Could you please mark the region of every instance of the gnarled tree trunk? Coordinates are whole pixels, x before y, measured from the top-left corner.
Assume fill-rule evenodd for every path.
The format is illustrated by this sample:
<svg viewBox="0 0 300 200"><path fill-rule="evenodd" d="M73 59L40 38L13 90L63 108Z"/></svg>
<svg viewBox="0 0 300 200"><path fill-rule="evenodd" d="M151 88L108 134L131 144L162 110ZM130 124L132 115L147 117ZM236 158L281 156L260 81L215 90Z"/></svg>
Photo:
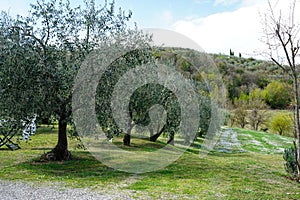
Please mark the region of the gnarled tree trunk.
<svg viewBox="0 0 300 200"><path fill-rule="evenodd" d="M150 141L154 142L158 141L157 140L163 132L164 130L164 126L159 132L151 136L150 137Z"/></svg>
<svg viewBox="0 0 300 200"><path fill-rule="evenodd" d="M131 138L131 132L134 126L134 123L132 121L132 114L130 111L129 115L128 126L125 136L124 134L123 143L125 146L130 146Z"/></svg>
<svg viewBox="0 0 300 200"><path fill-rule="evenodd" d="M153 137L154 133L154 131L152 127L149 127L150 137L150 138Z"/></svg>
<svg viewBox="0 0 300 200"><path fill-rule="evenodd" d="M53 149L49 152L43 155L42 155L41 159L44 159L54 161L64 161L71 160L72 158L72 156L68 149L67 130L67 118L68 118L64 112L62 115L61 113L58 123L58 140L57 144L54 149Z"/></svg>
<svg viewBox="0 0 300 200"><path fill-rule="evenodd" d="M128 146L130 146L130 142L131 138L130 134L126 133L124 136L123 141L123 145Z"/></svg>
<svg viewBox="0 0 300 200"><path fill-rule="evenodd" d="M131 126L127 129L126 135L125 133L123 140L123 144L126 146L130 146L131 138L131 131L133 127L133 125L129 125Z"/></svg>
<svg viewBox="0 0 300 200"><path fill-rule="evenodd" d="M175 135L174 131L170 131L169 135L170 133L169 138L169 139L167 143L168 144L175 146L174 145L174 135Z"/></svg>

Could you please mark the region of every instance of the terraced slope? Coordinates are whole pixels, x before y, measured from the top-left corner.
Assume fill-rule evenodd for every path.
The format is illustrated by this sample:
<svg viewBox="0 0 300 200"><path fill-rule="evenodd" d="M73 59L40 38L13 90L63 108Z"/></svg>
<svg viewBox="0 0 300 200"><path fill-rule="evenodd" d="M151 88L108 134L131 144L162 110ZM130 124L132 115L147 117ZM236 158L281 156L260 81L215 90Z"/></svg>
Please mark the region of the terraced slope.
<svg viewBox="0 0 300 200"><path fill-rule="evenodd" d="M275 134L263 132L258 132L249 130L234 128L223 127L220 136L214 150L219 152L232 153L250 152L270 154L275 154L282 153L285 147L292 145L292 138L282 136Z"/></svg>

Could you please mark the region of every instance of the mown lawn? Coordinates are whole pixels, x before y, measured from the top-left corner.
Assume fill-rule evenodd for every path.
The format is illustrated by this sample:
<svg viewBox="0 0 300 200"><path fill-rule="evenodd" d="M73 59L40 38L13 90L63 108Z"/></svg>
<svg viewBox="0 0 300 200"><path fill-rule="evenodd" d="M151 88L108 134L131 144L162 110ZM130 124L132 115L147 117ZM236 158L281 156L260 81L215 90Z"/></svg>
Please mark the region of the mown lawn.
<svg viewBox="0 0 300 200"><path fill-rule="evenodd" d="M48 185L60 185L64 187L74 187L87 188L104 193L126 192L130 191L132 198L171 199L300 199L300 185L286 178L287 175L284 169L282 155L278 153L268 153L256 151L254 145L249 147L250 150L243 153L231 153L233 154L212 152L201 159L198 154L198 149L191 149L183 154L180 159L165 168L161 170L144 174L131 174L114 170L103 165L91 155L88 151L80 150L73 150L74 160L66 162L53 162L45 163L39 162L39 156L53 147L57 139L55 130L44 128L37 134L32 136L32 140L27 143L21 142L22 150L11 151L4 148L0 149L0 179L19 181L24 181L39 185L43 184ZM153 145L144 140L133 140L134 147L130 151L142 151L144 146L146 152L164 145L162 144ZM251 134L253 138L258 133L252 132L248 133L238 128L238 133L242 132L241 139L245 138L245 134ZM116 139L116 144L122 146L120 139ZM247 147L246 141L242 141L243 147ZM71 141L70 150L74 145L74 141ZM272 151L272 146L265 145L265 148L270 148Z"/></svg>

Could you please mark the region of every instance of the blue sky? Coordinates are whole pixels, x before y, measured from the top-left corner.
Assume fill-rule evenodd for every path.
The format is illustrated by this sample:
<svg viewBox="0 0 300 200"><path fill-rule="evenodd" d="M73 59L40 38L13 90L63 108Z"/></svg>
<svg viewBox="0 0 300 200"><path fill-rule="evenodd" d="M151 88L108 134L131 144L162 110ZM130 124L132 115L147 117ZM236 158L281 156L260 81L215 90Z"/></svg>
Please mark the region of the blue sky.
<svg viewBox="0 0 300 200"><path fill-rule="evenodd" d="M223 53L228 54L230 49L247 57L256 57L263 47L260 39L262 36L259 12L266 10L267 0L116 0L116 7L121 7L125 10L131 10L133 14L132 22L137 22L139 28L162 28L172 30L181 33L195 41L207 52L216 53ZM26 14L30 4L36 0L0 0L0 6L1 10L9 10L13 15L18 13L24 15ZM79 4L83 0L71 0L72 4ZM103 4L105 0L95 0L99 4ZM288 2L282 0L283 4Z"/></svg>
<svg viewBox="0 0 300 200"><path fill-rule="evenodd" d="M238 7L239 2L234 3L230 5L219 4L217 5L214 1L202 0L119 0L118 3L121 7L126 8L132 10L134 15L134 19L140 26L145 27L160 27L164 28L169 27L171 23L181 19L185 19L199 17L204 17L213 14L226 11L232 11Z"/></svg>
<svg viewBox="0 0 300 200"><path fill-rule="evenodd" d="M116 0L116 7L121 7L125 10L132 10L134 15L133 14L134 21L138 23L140 27L166 27L173 21L174 21L186 18L204 17L213 14L228 11L233 11L241 5L243 1L237 0L180 0ZM35 0L1 0L0 5L1 10L10 10L11 14L21 13L22 14L26 14L28 9L30 8L29 4L35 2ZM80 4L83 0L71 0L72 4ZM103 4L105 0L95 0L99 4Z"/></svg>

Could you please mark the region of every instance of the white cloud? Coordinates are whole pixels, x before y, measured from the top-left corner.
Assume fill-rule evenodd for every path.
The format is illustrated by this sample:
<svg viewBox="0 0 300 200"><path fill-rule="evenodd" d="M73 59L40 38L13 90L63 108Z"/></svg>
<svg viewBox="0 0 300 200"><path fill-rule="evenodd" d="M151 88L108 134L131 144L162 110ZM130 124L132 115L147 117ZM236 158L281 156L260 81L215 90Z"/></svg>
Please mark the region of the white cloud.
<svg viewBox="0 0 300 200"><path fill-rule="evenodd" d="M248 57L265 58L259 55L267 49L266 45L261 40L263 36L263 30L261 14L267 12L268 8L267 0L243 0L242 4L237 10L230 12L217 13L203 18L186 19L178 21L173 24L173 30L185 35L199 44L206 52L213 53L222 53L229 54L229 50L232 49L237 54L240 52L243 56ZM283 16L287 16L289 9L289 1L280 0L278 4L278 0L272 0L272 5L276 5L273 12L278 14L280 9ZM296 8L295 19L298 19L298 24L300 19L300 12L297 11L300 4ZM300 36L299 32L298 38Z"/></svg>
<svg viewBox="0 0 300 200"><path fill-rule="evenodd" d="M254 52L260 48L262 44L259 40L261 37L262 25L261 27L259 12L260 5L244 7L232 12L227 12L215 14L204 18L200 18L191 20L181 20L176 22L173 26L174 30L185 35L189 37L198 43L206 52L219 53L224 53L228 54L230 48L236 52L236 53L241 52L245 56L249 55L247 56L253 56Z"/></svg>

